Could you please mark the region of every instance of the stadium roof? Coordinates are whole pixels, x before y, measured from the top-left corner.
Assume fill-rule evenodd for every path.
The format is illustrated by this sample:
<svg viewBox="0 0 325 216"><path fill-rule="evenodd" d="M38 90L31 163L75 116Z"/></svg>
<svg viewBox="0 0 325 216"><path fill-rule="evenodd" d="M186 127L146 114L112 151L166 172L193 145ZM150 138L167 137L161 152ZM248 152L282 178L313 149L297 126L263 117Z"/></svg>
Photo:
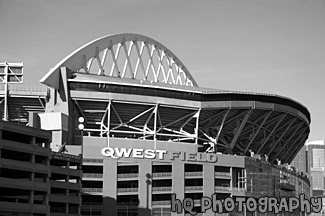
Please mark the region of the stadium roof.
<svg viewBox="0 0 325 216"><path fill-rule="evenodd" d="M197 144L213 143L219 151L232 154L246 154L250 151L260 154L268 154L272 163L278 158L284 162L290 162L303 145L309 134L310 114L306 107L289 98L272 94L256 93L215 89L198 87L195 80L180 60L168 49L157 41L142 35L132 34L127 33L107 36L97 39L74 51L55 66L41 79L41 83L56 89L60 89L60 82L64 79L69 85L69 92L66 96L71 97L73 109L85 118L86 122L84 130L102 136L124 137L132 134L132 138L170 140L180 142L193 142ZM67 89L59 91L64 95ZM66 77L62 77L63 70Z"/></svg>

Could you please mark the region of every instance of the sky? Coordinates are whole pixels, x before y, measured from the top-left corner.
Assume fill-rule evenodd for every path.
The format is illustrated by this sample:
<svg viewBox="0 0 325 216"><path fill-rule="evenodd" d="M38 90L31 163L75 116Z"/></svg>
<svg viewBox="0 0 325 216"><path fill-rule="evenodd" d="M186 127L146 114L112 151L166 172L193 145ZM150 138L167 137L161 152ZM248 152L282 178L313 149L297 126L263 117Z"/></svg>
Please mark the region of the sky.
<svg viewBox="0 0 325 216"><path fill-rule="evenodd" d="M325 139L325 87L324 83L325 73L325 0L157 0L0 0L0 62L24 62L24 85L29 86L42 85L38 82L50 69L66 56L81 46L93 40L106 35L125 32L145 35L158 41L170 49L186 66L200 87L276 94L288 97L305 105L311 114L311 131L308 141Z"/></svg>

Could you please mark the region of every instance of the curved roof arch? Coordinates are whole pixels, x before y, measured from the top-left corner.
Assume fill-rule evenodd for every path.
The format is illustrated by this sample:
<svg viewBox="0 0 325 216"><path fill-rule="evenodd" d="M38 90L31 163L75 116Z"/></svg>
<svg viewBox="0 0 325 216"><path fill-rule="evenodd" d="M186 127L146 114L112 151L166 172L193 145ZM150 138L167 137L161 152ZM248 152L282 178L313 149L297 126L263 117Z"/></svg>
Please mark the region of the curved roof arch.
<svg viewBox="0 0 325 216"><path fill-rule="evenodd" d="M155 40L144 35L129 33L122 33L102 37L90 42L79 48L67 56L51 69L40 81L42 83L53 88L58 89L59 85L60 67L66 67L74 72L95 73L91 70L94 64L97 64L95 74L105 76L112 76L116 77L138 79L146 81L168 83L178 85L197 86L196 82L185 66L175 54L162 44ZM110 58L110 63L106 63L108 58Z"/></svg>

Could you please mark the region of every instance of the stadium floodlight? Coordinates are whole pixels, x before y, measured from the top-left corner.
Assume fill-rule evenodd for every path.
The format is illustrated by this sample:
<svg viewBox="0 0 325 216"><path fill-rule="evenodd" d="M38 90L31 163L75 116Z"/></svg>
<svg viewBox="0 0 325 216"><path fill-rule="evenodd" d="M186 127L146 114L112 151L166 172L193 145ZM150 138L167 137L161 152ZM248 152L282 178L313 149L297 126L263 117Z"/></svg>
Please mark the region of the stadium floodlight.
<svg viewBox="0 0 325 216"><path fill-rule="evenodd" d="M8 84L21 83L23 83L23 63L10 63L4 62L6 63L0 63L0 83L3 83L5 87L4 90L4 112L3 119L4 121L8 121Z"/></svg>
<svg viewBox="0 0 325 216"><path fill-rule="evenodd" d="M84 132L83 134L84 127L84 123L83 125L84 121L84 117L79 117L78 120L79 123L78 128L81 132L80 137L81 135L81 142L80 140L81 144L81 157L83 160L83 136Z"/></svg>

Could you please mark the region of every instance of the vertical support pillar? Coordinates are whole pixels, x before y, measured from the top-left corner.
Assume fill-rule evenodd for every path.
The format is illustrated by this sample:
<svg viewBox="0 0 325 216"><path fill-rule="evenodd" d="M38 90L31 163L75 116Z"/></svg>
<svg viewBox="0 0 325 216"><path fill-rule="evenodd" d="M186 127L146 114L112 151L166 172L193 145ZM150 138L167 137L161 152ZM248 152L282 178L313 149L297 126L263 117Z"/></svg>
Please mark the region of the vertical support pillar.
<svg viewBox="0 0 325 216"><path fill-rule="evenodd" d="M30 144L35 145L36 143L36 137L33 136L30 141Z"/></svg>
<svg viewBox="0 0 325 216"><path fill-rule="evenodd" d="M30 204L34 204L34 192L32 189L29 193L28 199L28 203Z"/></svg>
<svg viewBox="0 0 325 216"><path fill-rule="evenodd" d="M29 192L28 197L28 203L33 204L34 202L34 187L32 187ZM35 178L35 174L33 169L30 174L30 181L33 182L34 182ZM35 154L33 153L30 158L30 163L35 164Z"/></svg>
<svg viewBox="0 0 325 216"><path fill-rule="evenodd" d="M154 114L154 149L157 149L156 143L157 145L156 141L157 129L157 118L158 108L158 104L156 104Z"/></svg>
<svg viewBox="0 0 325 216"><path fill-rule="evenodd" d="M111 106L112 100L109 100L108 108L106 109L108 109L107 112L107 127L106 125L107 131L107 147L109 147L110 133L110 126L111 110Z"/></svg>
<svg viewBox="0 0 325 216"><path fill-rule="evenodd" d="M102 215L105 215L116 216L116 212L117 188L117 170L118 162L116 159L110 158L105 157L103 161L103 168L104 166L103 173L103 211Z"/></svg>
<svg viewBox="0 0 325 216"><path fill-rule="evenodd" d="M138 184L139 188L138 187L139 204L138 215L149 216L151 211L152 185L152 161L150 160L140 160L138 161L139 165L139 180Z"/></svg>
<svg viewBox="0 0 325 216"><path fill-rule="evenodd" d="M184 169L185 164L183 162L179 161L174 161L172 164L172 185L173 191L172 193L177 195L176 198L182 202L184 200L185 194L185 167ZM184 210L182 214L180 214L173 212L170 214L173 216L180 216L184 215Z"/></svg>
<svg viewBox="0 0 325 216"><path fill-rule="evenodd" d="M195 144L198 144L198 142L199 136L198 138L199 134L198 136L199 132L199 118L201 109L201 107L195 115L196 119L195 135L196 137Z"/></svg>
<svg viewBox="0 0 325 216"><path fill-rule="evenodd" d="M207 163L203 165L203 196L212 198L211 197L213 193L214 195L215 188L214 190L215 182L215 175L214 164L210 163ZM212 213L212 209L208 209L204 215L209 216L213 216L215 215L213 211Z"/></svg>
<svg viewBox="0 0 325 216"><path fill-rule="evenodd" d="M4 102L4 114L3 119L4 121L8 121L8 67L9 67L7 63L6 62L5 71L5 83L4 81L5 87Z"/></svg>
<svg viewBox="0 0 325 216"><path fill-rule="evenodd" d="M231 193L232 195L234 181L233 176L234 176L233 173L233 168L231 165L230 170L230 178L231 176L230 181L230 187Z"/></svg>

